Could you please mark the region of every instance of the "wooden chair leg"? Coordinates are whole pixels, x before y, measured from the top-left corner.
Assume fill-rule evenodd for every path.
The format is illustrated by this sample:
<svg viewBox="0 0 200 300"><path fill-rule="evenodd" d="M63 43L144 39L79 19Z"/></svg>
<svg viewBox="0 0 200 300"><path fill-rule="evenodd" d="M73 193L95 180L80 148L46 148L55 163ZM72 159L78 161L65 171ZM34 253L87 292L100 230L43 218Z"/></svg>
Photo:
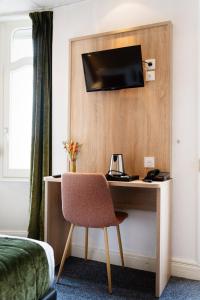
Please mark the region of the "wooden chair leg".
<svg viewBox="0 0 200 300"><path fill-rule="evenodd" d="M85 260L87 260L88 256L88 229L86 226L85 231Z"/></svg>
<svg viewBox="0 0 200 300"><path fill-rule="evenodd" d="M120 228L118 224L116 227L117 231L118 241L120 254L122 267L124 267L124 262L123 251L121 239Z"/></svg>
<svg viewBox="0 0 200 300"><path fill-rule="evenodd" d="M61 273L62 272L66 257L67 256L68 250L70 246L71 239L74 227L74 226L75 225L71 224L69 232L66 243L62 258L61 263L59 269L58 275L57 276L56 283L58 283Z"/></svg>
<svg viewBox="0 0 200 300"><path fill-rule="evenodd" d="M104 239L105 243L106 259L107 272L108 284L108 290L111 295L112 292L112 288L111 273L110 260L109 249L108 236L107 229L105 226L104 231Z"/></svg>

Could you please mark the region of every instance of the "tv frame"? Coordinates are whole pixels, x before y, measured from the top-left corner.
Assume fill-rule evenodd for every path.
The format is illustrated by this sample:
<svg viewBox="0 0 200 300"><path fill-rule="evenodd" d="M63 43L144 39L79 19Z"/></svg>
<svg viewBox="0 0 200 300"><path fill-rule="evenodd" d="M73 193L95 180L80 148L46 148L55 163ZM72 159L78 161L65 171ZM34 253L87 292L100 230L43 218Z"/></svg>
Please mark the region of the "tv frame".
<svg viewBox="0 0 200 300"><path fill-rule="evenodd" d="M143 67L142 52L141 45L130 45L132 46L121 47L104 50L90 52L81 54L82 58L82 62L83 66L84 75L86 90L88 92L105 91L109 91L125 89L130 88L137 88L144 87L144 76ZM139 47L140 49L140 59L139 63L141 68L142 76L142 81L135 85L129 85L131 86L126 85L118 87L108 88L94 88L89 89L88 86L86 76L86 71L85 69L83 57L92 54L102 52L109 52L115 50L123 49L128 48L133 48L131 47L136 48L134 47Z"/></svg>

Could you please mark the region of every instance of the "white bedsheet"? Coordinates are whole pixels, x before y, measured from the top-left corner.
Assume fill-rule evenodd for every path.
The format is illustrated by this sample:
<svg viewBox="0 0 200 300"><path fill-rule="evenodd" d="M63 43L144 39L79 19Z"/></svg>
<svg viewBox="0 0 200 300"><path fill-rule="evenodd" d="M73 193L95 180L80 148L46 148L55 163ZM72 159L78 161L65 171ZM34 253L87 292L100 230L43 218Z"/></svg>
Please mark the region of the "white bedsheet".
<svg viewBox="0 0 200 300"><path fill-rule="evenodd" d="M4 235L0 234L0 237L16 238L21 239L29 240L34 242L40 245L44 250L46 254L48 262L49 268L49 285L52 286L54 280L55 268L55 264L53 248L48 244L44 242L36 240L23 237L13 236Z"/></svg>

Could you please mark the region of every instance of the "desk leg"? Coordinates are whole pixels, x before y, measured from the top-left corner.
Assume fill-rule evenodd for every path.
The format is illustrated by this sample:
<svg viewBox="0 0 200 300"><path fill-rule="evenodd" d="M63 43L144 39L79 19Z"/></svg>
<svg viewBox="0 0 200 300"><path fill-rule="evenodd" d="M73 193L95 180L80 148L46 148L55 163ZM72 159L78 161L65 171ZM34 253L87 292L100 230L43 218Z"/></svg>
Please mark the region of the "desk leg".
<svg viewBox="0 0 200 300"><path fill-rule="evenodd" d="M171 204L171 193L170 182L165 182L167 183L160 188L161 189L157 189L156 209L157 213L157 238L156 261L156 297L160 297L170 277L171 273L170 267L171 251L171 232L170 228L171 222L170 216Z"/></svg>
<svg viewBox="0 0 200 300"><path fill-rule="evenodd" d="M68 234L69 228L69 224L65 220L62 213L61 192L61 182L51 182L45 181L45 207L44 230L44 240L51 245L54 250L55 262L56 265L60 263L64 249Z"/></svg>

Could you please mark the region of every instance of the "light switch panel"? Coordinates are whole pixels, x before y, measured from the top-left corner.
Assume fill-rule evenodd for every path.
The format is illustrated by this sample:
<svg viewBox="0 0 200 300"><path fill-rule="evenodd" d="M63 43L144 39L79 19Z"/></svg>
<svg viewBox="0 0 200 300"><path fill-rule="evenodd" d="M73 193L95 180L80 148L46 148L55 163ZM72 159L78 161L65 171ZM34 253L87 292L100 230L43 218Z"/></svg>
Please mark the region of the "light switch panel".
<svg viewBox="0 0 200 300"><path fill-rule="evenodd" d="M144 157L144 167L147 168L154 168L155 166L155 157Z"/></svg>

